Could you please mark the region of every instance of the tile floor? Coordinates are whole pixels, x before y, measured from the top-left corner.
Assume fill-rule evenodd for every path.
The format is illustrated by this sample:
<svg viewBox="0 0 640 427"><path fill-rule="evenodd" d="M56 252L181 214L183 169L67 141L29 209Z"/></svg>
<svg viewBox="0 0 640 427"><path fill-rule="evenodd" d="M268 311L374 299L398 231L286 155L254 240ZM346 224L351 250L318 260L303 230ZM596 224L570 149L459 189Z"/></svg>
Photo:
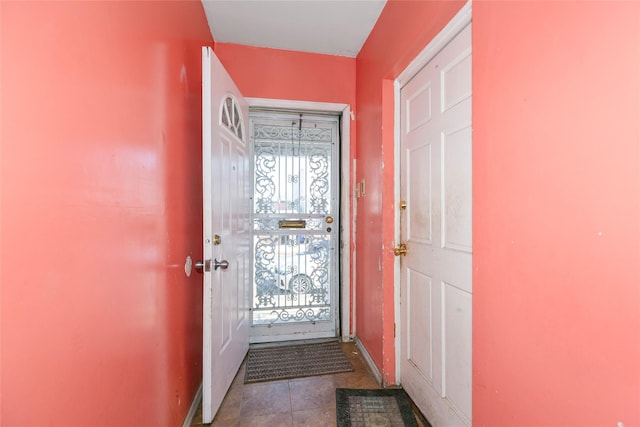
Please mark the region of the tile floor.
<svg viewBox="0 0 640 427"><path fill-rule="evenodd" d="M241 367L212 424L203 424L200 407L191 427L207 425L215 427L336 427L335 388L365 388L376 389L380 387L371 373L363 357L354 343L341 343L354 368L353 372L259 383L244 384L244 363ZM417 416L420 427L425 426Z"/></svg>

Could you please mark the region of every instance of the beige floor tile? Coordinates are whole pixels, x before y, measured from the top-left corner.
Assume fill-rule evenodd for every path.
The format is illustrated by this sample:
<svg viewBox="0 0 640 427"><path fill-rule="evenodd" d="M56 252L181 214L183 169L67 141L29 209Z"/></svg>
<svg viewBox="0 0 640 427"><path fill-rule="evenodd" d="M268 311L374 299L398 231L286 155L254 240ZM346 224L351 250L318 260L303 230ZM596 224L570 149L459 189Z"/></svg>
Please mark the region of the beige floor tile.
<svg viewBox="0 0 640 427"><path fill-rule="evenodd" d="M219 419L216 417L213 422L214 423L207 425L206 423L205 426L218 427L243 427L243 424L241 424L239 419Z"/></svg>
<svg viewBox="0 0 640 427"><path fill-rule="evenodd" d="M271 382L248 384L244 385L240 412L240 418L262 415L291 412L291 402L288 381Z"/></svg>
<svg viewBox="0 0 640 427"><path fill-rule="evenodd" d="M293 411L293 427L335 427L336 423L336 414L335 405L329 407L309 409L300 411Z"/></svg>
<svg viewBox="0 0 640 427"><path fill-rule="evenodd" d="M243 396L241 391L237 392L230 391L225 397L220 408L217 413L215 419L218 420L224 419L229 420L235 420L239 418L240 414L240 410Z"/></svg>
<svg viewBox="0 0 640 427"><path fill-rule="evenodd" d="M239 427L293 427L292 415L290 411L287 413L276 413L240 418Z"/></svg>
<svg viewBox="0 0 640 427"><path fill-rule="evenodd" d="M335 400L335 388L362 388L377 389L381 388L370 371L364 358L354 343L342 343L342 346L355 371L336 374L260 383L244 384L245 362L241 367L239 372L233 382L211 427L332 427L336 425ZM203 427L200 408L191 427Z"/></svg>
<svg viewBox="0 0 640 427"><path fill-rule="evenodd" d="M373 389L377 389L381 388L373 376L367 373L357 372L358 373L344 374L339 374L334 377L334 382L337 388L350 388Z"/></svg>
<svg viewBox="0 0 640 427"><path fill-rule="evenodd" d="M289 382L292 410L295 411L323 407L331 405L335 406L335 384L332 376L320 376L291 380Z"/></svg>

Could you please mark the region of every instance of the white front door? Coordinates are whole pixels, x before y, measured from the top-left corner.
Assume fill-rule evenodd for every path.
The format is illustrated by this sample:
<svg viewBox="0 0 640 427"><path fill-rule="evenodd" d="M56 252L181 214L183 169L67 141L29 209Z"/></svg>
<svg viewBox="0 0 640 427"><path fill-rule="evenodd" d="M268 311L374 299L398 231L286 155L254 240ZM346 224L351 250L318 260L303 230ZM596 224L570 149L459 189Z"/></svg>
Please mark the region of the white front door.
<svg viewBox="0 0 640 427"><path fill-rule="evenodd" d="M406 208L400 211L401 240L406 243L407 253L400 261L401 346L400 353L401 383L434 427L471 425L472 262L471 87L471 25L469 25L439 53L400 90L401 125L401 200L406 201Z"/></svg>
<svg viewBox="0 0 640 427"><path fill-rule="evenodd" d="M215 415L248 350L249 339L249 242L248 147L246 141L248 106L238 89L210 48L204 46L203 51L203 270L204 279L203 305L203 423L210 423Z"/></svg>
<svg viewBox="0 0 640 427"><path fill-rule="evenodd" d="M339 171L337 166L339 139L339 120L337 116L285 111L257 111L251 113L250 121L252 154L252 250L253 285L251 342L266 342L338 336L338 269L339 193L338 189Z"/></svg>

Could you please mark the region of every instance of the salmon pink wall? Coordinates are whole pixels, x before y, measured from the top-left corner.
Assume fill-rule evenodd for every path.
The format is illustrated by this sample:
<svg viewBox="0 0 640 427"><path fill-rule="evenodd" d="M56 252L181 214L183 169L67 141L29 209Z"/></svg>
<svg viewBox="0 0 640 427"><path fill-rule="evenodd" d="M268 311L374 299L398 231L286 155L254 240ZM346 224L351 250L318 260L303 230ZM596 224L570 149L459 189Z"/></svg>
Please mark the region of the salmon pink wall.
<svg viewBox="0 0 640 427"><path fill-rule="evenodd" d="M355 103L355 59L344 57L247 46L229 43L216 43L214 51L236 83L245 97L266 98L351 104L353 110Z"/></svg>
<svg viewBox="0 0 640 427"><path fill-rule="evenodd" d="M616 426L620 421L625 426L640 426L640 2L473 2L474 285L473 322L473 426Z"/></svg>
<svg viewBox="0 0 640 427"><path fill-rule="evenodd" d="M200 275L184 276L185 256L201 256L201 44L213 44L201 2L2 2L1 29L1 264L2 413L1 426L180 426L201 380L202 287Z"/></svg>
<svg viewBox="0 0 640 427"><path fill-rule="evenodd" d="M389 0L383 10L372 32L358 55L356 79L358 112L356 116L358 138L356 146L357 170L357 181L365 181L366 196L358 199L357 214L356 312L357 316L356 332L381 372L385 383L395 383L394 314L394 223L395 219L394 178L394 93L393 80L462 7L465 1L450 1L446 2Z"/></svg>

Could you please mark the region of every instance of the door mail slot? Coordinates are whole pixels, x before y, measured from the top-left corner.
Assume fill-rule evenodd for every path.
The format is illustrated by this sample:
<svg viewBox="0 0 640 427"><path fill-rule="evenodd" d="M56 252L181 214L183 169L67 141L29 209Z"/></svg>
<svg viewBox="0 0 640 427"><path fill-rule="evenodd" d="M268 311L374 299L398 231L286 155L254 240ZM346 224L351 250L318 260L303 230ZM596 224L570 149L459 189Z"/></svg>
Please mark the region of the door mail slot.
<svg viewBox="0 0 640 427"><path fill-rule="evenodd" d="M279 228L282 229L302 229L306 228L306 221L304 220L280 220L279 223Z"/></svg>

